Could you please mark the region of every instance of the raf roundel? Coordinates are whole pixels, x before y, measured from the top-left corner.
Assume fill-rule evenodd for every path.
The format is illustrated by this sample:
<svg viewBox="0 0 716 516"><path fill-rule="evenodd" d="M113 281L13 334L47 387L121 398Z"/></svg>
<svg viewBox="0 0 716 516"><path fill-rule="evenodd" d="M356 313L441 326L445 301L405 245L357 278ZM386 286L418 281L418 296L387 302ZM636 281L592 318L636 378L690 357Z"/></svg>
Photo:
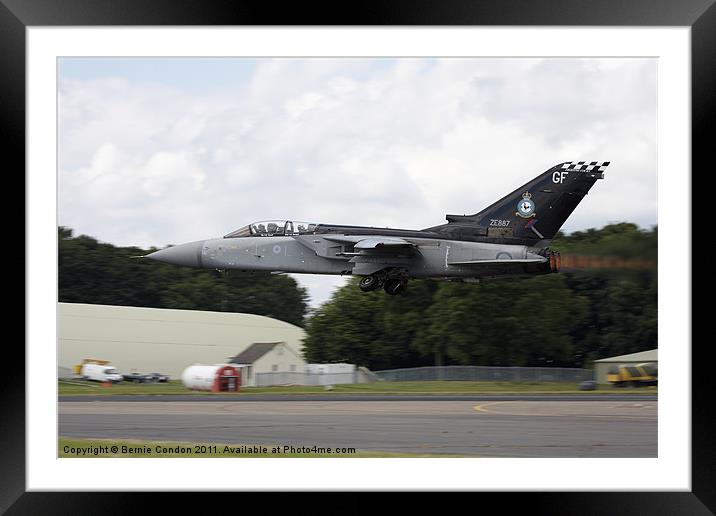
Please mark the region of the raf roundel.
<svg viewBox="0 0 716 516"><path fill-rule="evenodd" d="M531 199L532 195L527 191L522 194L522 199L518 202L516 215L525 218L529 218L535 216L535 204Z"/></svg>

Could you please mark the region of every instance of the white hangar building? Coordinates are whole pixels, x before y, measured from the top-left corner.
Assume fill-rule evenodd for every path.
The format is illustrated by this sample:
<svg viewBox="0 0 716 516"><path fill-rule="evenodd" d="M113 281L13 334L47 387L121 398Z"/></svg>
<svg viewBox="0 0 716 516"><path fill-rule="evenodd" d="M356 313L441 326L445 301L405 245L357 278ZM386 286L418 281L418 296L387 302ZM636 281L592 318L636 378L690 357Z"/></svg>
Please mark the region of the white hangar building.
<svg viewBox="0 0 716 516"><path fill-rule="evenodd" d="M302 362L304 330L289 323L263 316L248 314L67 303L58 303L58 368L69 368L87 358L108 360L121 372L161 372L177 379L187 366L197 363L211 364L225 363L257 342L284 342L290 357Z"/></svg>

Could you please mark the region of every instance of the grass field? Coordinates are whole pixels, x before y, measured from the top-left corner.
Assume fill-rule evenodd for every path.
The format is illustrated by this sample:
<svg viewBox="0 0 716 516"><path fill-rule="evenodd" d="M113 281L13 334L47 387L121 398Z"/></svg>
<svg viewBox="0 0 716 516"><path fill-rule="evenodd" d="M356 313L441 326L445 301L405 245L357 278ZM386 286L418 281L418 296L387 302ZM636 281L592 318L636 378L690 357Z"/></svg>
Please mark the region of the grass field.
<svg viewBox="0 0 716 516"><path fill-rule="evenodd" d="M329 391L320 386L284 386L262 387L243 387L240 393L216 393L192 391L185 388L179 380L171 380L166 383L122 383L104 387L99 383L83 381L69 381L59 380L58 385L58 395L177 395L175 394L202 396L210 395L237 396L244 394L359 394L363 395L378 394L518 394L526 393L535 394L573 394L588 395L608 393L633 394L657 394L657 389L653 387L619 389L609 386L600 386L596 391L579 391L577 382L528 382L470 381L425 381L403 382L383 382L336 385Z"/></svg>
<svg viewBox="0 0 716 516"><path fill-rule="evenodd" d="M295 452L281 445L251 445L207 443L131 440L79 439L60 437L58 441L58 457L63 458L150 458L196 457L247 458L347 458L384 458L459 457L459 455L438 455L395 453L355 450L340 452L333 450L328 454L328 448L316 449L305 448L302 452Z"/></svg>

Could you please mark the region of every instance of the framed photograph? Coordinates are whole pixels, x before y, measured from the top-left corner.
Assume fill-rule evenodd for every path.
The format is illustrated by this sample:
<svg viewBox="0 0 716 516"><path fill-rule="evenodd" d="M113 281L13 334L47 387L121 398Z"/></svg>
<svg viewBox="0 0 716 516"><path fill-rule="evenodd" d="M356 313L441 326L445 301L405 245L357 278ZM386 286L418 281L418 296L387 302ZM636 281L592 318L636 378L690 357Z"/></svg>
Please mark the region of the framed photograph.
<svg viewBox="0 0 716 516"><path fill-rule="evenodd" d="M714 511L712 428L702 407L709 406L704 352L691 345L691 171L706 155L705 129L713 112L716 9L707 1L679 9L636 2L578 6L535 3L529 9L459 2L417 10L399 2L383 12L360 12L349 21L322 10L322 26L309 17L316 7L276 14L263 7L248 16L239 9L177 6L160 2L119 10L107 3L88 7L72 1L58 6L5 0L0 15L4 56L3 97L8 100L7 141L26 169L26 350L12 358L17 367L4 393L2 509L17 514L36 511L54 497L90 498L84 491L123 491L104 495L116 506L129 506L135 491L431 491L532 492L522 499L539 512L573 513L586 507L606 511L616 503L638 504L657 513ZM319 222L400 227L408 212L417 229L439 224L449 199L462 214L488 205L516 185L565 160L611 160L614 173L605 183L605 199L589 195L582 215L603 224L618 222L619 212L645 226L660 225L658 327L662 381L643 443L626 438L624 454L574 451L563 454L408 458L103 458L79 459L58 456L59 407L57 385L57 229L65 221L87 234L107 228L102 237L125 246L152 247L161 231L168 245L230 232L243 224L278 216ZM345 281L297 278L318 307ZM471 178L470 168L495 171L488 186ZM525 222L536 209L530 194L522 199ZM590 432L588 413L574 432ZM229 187L246 193L235 198L223 195ZM572 155L598 149L609 156ZM197 461L211 466L197 478ZM580 133L572 142L565 127ZM292 213L275 213L278 205Z"/></svg>

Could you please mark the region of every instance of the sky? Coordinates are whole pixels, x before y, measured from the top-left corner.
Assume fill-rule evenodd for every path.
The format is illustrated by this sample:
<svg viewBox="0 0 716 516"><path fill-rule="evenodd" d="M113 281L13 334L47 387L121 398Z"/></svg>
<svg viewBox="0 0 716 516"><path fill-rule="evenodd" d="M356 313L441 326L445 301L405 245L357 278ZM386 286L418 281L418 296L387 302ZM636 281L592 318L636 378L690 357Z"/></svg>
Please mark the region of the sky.
<svg viewBox="0 0 716 516"><path fill-rule="evenodd" d="M159 247L221 236L249 222L268 219L420 229L444 223L446 214L473 214L556 164L566 161L611 161L605 175L562 227L569 232L628 220L646 228L657 224L657 60L636 58L258 58L60 58L58 71L58 224L117 246ZM347 279L333 276L291 275L308 289L312 308L324 302Z"/></svg>

